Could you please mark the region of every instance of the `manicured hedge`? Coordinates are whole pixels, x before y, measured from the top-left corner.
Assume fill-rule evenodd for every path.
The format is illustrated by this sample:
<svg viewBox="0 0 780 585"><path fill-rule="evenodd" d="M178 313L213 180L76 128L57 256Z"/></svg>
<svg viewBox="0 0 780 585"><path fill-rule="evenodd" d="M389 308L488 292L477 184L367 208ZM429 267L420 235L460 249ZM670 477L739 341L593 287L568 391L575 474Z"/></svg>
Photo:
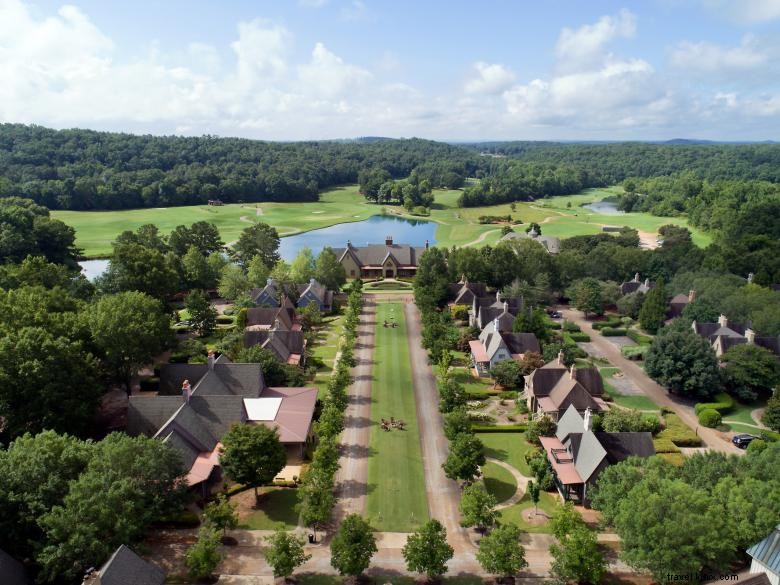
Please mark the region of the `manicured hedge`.
<svg viewBox="0 0 780 585"><path fill-rule="evenodd" d="M605 328L619 327L624 323L619 319L608 319L610 320L598 321L592 323L592 328L596 330L601 330Z"/></svg>
<svg viewBox="0 0 780 585"><path fill-rule="evenodd" d="M585 333L581 332L572 332L567 335L571 338L573 342L588 342L592 340L589 335Z"/></svg>
<svg viewBox="0 0 780 585"><path fill-rule="evenodd" d="M564 321L562 327L563 331L570 332L580 332L581 328L575 323L570 321Z"/></svg>
<svg viewBox="0 0 780 585"><path fill-rule="evenodd" d="M697 403L695 406L695 411L698 416L703 410L713 410L719 412L721 415L730 412L734 407L735 403L733 398L725 392L720 392L714 396L714 401L707 403Z"/></svg>
<svg viewBox="0 0 780 585"><path fill-rule="evenodd" d="M699 423L704 426L709 428L713 428L718 427L721 423L722 419L721 415L717 410L709 409L704 409L699 412L698 417Z"/></svg>
<svg viewBox="0 0 780 585"><path fill-rule="evenodd" d="M234 321L232 317L225 315L221 315L216 318L216 323L220 325L229 325L233 324Z"/></svg>
<svg viewBox="0 0 780 585"><path fill-rule="evenodd" d="M486 425L472 424L471 426L473 433L519 433L527 431L527 424L503 425Z"/></svg>
<svg viewBox="0 0 780 585"><path fill-rule="evenodd" d="M643 345L647 345L652 342L652 338L646 335L642 334L634 329L627 329L626 335L633 341L638 344Z"/></svg>
<svg viewBox="0 0 780 585"><path fill-rule="evenodd" d="M601 336L625 336L627 333L627 329L618 327L615 328L611 327L605 327L600 329Z"/></svg>
<svg viewBox="0 0 780 585"><path fill-rule="evenodd" d="M550 321L547 325L548 328L552 330L560 330L563 328L562 327L560 323L555 321Z"/></svg>
<svg viewBox="0 0 780 585"><path fill-rule="evenodd" d="M621 348L621 354L625 357L629 359L644 359L645 356L650 346L648 345L639 345L635 346L625 346Z"/></svg>
<svg viewBox="0 0 780 585"><path fill-rule="evenodd" d="M703 441L686 425L682 422L676 414L664 412L665 426L667 427L657 435L656 441L666 439L678 447L700 447Z"/></svg>

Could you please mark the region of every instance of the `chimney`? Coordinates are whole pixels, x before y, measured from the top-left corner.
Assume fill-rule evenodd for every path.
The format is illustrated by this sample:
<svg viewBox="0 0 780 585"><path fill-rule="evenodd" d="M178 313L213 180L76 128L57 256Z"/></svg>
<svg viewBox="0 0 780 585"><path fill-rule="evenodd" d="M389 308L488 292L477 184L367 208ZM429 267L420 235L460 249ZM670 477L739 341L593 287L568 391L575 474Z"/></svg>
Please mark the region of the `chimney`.
<svg viewBox="0 0 780 585"><path fill-rule="evenodd" d="M349 240L347 240L346 247L349 248L351 247L351 241Z"/></svg>
<svg viewBox="0 0 780 585"><path fill-rule="evenodd" d="M318 283L317 282L315 278L311 278L309 282L310 285L314 285Z"/></svg>
<svg viewBox="0 0 780 585"><path fill-rule="evenodd" d="M591 409L587 408L584 413L583 422L584 429L586 432L592 430L592 416Z"/></svg>
<svg viewBox="0 0 780 585"><path fill-rule="evenodd" d="M503 309L505 313L508 312L508 301L504 300L503 307Z"/></svg>
<svg viewBox="0 0 780 585"><path fill-rule="evenodd" d="M268 277L267 280L267 286L270 286L274 284L274 279L270 277Z"/></svg>
<svg viewBox="0 0 780 585"><path fill-rule="evenodd" d="M750 272L748 275L747 279L747 283L750 284L752 284L754 276L754 273Z"/></svg>
<svg viewBox="0 0 780 585"><path fill-rule="evenodd" d="M429 240L426 240L425 243L425 248L426 250L429 249Z"/></svg>
<svg viewBox="0 0 780 585"><path fill-rule="evenodd" d="M182 384L182 393L185 398L185 403L189 404L192 393L192 389L189 380L185 379Z"/></svg>
<svg viewBox="0 0 780 585"><path fill-rule="evenodd" d="M635 273L633 281L635 282L639 282L640 280L640 275L637 271L637 273Z"/></svg>
<svg viewBox="0 0 780 585"><path fill-rule="evenodd" d="M501 293L500 291L496 291L496 302L501 302Z"/></svg>
<svg viewBox="0 0 780 585"><path fill-rule="evenodd" d="M499 320L497 317L493 320L494 329L497 333L499 330Z"/></svg>
<svg viewBox="0 0 780 585"><path fill-rule="evenodd" d="M82 585L100 585L101 579L99 571L94 567L89 567L85 572L83 579Z"/></svg>
<svg viewBox="0 0 780 585"><path fill-rule="evenodd" d="M215 359L215 354L213 350L209 350L207 360L208 367L209 371L214 369Z"/></svg>
<svg viewBox="0 0 780 585"><path fill-rule="evenodd" d="M573 381L575 378L575 367L573 363L570 367L569 372L570 377Z"/></svg>
<svg viewBox="0 0 780 585"><path fill-rule="evenodd" d="M747 343L750 344L755 344L755 333L752 329L748 328L745 331L745 338L747 339Z"/></svg>
<svg viewBox="0 0 780 585"><path fill-rule="evenodd" d="M387 237L386 235L385 244L387 246L392 246L393 244L393 237L389 235Z"/></svg>
<svg viewBox="0 0 780 585"><path fill-rule="evenodd" d="M564 365L564 353L562 349L558 351L557 360L558 365Z"/></svg>
<svg viewBox="0 0 780 585"><path fill-rule="evenodd" d="M693 289L689 290L688 301L692 303L693 302L696 300L696 291Z"/></svg>
<svg viewBox="0 0 780 585"><path fill-rule="evenodd" d="M718 322L721 327L728 327L728 320L726 316L722 314L718 317Z"/></svg>
<svg viewBox="0 0 780 585"><path fill-rule="evenodd" d="M645 288L649 289L650 287L650 282L649 278L646 278L644 282L644 284Z"/></svg>

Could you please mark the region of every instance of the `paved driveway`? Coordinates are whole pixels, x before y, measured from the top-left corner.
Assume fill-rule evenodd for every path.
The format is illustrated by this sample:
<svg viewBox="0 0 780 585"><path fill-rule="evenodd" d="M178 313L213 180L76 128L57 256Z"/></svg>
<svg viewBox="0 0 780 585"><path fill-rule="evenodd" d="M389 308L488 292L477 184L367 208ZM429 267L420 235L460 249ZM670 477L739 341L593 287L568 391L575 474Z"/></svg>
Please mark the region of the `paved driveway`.
<svg viewBox="0 0 780 585"><path fill-rule="evenodd" d="M708 448L720 452L732 454L744 454L744 451L734 446L726 436L716 430L700 426L693 408L676 400L668 393L666 389L654 381L634 362L623 357L618 348L599 333L593 329L591 323L584 318L581 312L570 309L562 309L561 311L566 319L579 325L583 332L591 336L590 344L596 348L598 353L602 355L623 372L643 393L660 406L667 407L680 417L682 421L696 431Z"/></svg>

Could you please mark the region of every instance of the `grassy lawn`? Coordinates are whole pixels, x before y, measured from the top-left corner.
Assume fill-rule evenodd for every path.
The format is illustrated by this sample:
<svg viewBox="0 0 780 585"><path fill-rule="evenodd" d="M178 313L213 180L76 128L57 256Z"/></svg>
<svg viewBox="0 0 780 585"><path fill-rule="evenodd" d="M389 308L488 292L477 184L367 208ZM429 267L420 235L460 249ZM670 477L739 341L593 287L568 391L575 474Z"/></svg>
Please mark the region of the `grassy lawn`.
<svg viewBox="0 0 780 585"><path fill-rule="evenodd" d="M488 492L496 498L496 502L499 503L506 501L516 493L517 489L517 483L513 475L503 467L492 462L488 462L482 467L483 481Z"/></svg>
<svg viewBox="0 0 780 585"><path fill-rule="evenodd" d="M487 457L499 460L505 462L514 467L522 474L528 477L532 477L532 474L524 458L525 453L533 447L525 440L525 433L477 433L478 438L481 440L485 447L484 453Z"/></svg>
<svg viewBox="0 0 780 585"><path fill-rule="evenodd" d="M378 303L377 308L372 393L371 416L372 423L370 441L371 456L368 468L368 495L365 515L377 531L406 532L413 531L428 519L427 503L409 355L402 303ZM383 431L380 426L381 418L388 420L392 417L406 422L406 430ZM395 320L399 326L394 328L381 325L386 320Z"/></svg>
<svg viewBox="0 0 780 585"><path fill-rule="evenodd" d="M225 242L236 240L249 221L262 221L277 228L281 236L285 236L342 223L360 221L382 212L383 206L366 203L354 184L324 191L317 202L231 204L218 207L204 205L113 211L51 211L52 216L76 228L76 245L84 250L86 257L105 257L111 254L111 243L123 230L134 230L143 224L155 223L165 235L178 225L204 220L216 223ZM612 187L605 189L590 189L576 195L553 197L532 202L516 202L514 213L508 204L464 209L456 207L461 190L435 190L435 202L430 217L423 218L437 223L436 235L437 245L444 247L471 245L480 246L498 243L501 226L478 224L479 215L510 215L524 222L518 229L531 222L543 223L543 234L561 237L600 233L603 225L627 225L641 231L656 233L659 227L666 224L682 225L691 229L694 242L701 247L707 245L712 239L700 230L690 227L685 218L656 217L646 213L611 215L597 214L579 206L616 194L620 187ZM395 215L410 217L401 206L384 206Z"/></svg>
<svg viewBox="0 0 780 585"><path fill-rule="evenodd" d="M550 526L549 522L539 525L531 524L525 521L522 514L524 510L531 508L534 506L527 492L523 497L520 502L499 512L501 521L511 523L516 525L523 531L531 533L550 533ZM559 501L554 494L546 492L541 492L537 509L540 513L544 512L548 517L552 517L559 505Z"/></svg>
<svg viewBox="0 0 780 585"><path fill-rule="evenodd" d="M286 529L294 529L298 523L298 515L294 508L297 502L297 490L286 488L271 488L263 494L259 510L254 510L241 521L240 528L255 530L272 530L280 526Z"/></svg>
<svg viewBox="0 0 780 585"><path fill-rule="evenodd" d="M312 355L323 362L322 366L318 368L314 381L314 385L318 388L320 398L326 392L327 385L332 373L336 355L338 350L339 340L343 331L344 314L333 316L328 316L324 318L322 327L317 331L316 340L312 347Z"/></svg>
<svg viewBox="0 0 780 585"><path fill-rule="evenodd" d="M658 405L645 395L624 395L619 393L615 387L610 384L609 379L616 373L620 371L618 368L610 367L604 367L599 370L603 380L605 392L612 398L614 403L625 408L635 409L645 411L660 411Z"/></svg>
<svg viewBox="0 0 780 585"><path fill-rule="evenodd" d="M736 402L732 411L722 416L724 422L733 432L756 434L762 431L757 425L756 421L752 418L751 413L754 409L764 407L767 403L760 401L748 404Z"/></svg>
<svg viewBox="0 0 780 585"><path fill-rule="evenodd" d="M498 394L499 390L494 390L492 381L488 378L481 378L471 375L470 370L466 368L457 368L453 370L452 377L459 383L463 385L467 393L474 396L485 396L491 394Z"/></svg>

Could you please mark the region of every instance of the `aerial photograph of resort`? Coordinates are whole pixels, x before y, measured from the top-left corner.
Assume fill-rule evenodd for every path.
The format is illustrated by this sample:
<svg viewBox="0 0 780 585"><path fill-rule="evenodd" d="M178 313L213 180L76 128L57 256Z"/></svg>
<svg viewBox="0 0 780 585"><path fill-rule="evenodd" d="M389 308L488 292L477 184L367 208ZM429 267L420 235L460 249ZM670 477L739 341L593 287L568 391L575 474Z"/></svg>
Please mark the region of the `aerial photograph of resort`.
<svg viewBox="0 0 780 585"><path fill-rule="evenodd" d="M694 584L780 585L780 0L39 0L0 1L0 585L647 585Z"/></svg>

